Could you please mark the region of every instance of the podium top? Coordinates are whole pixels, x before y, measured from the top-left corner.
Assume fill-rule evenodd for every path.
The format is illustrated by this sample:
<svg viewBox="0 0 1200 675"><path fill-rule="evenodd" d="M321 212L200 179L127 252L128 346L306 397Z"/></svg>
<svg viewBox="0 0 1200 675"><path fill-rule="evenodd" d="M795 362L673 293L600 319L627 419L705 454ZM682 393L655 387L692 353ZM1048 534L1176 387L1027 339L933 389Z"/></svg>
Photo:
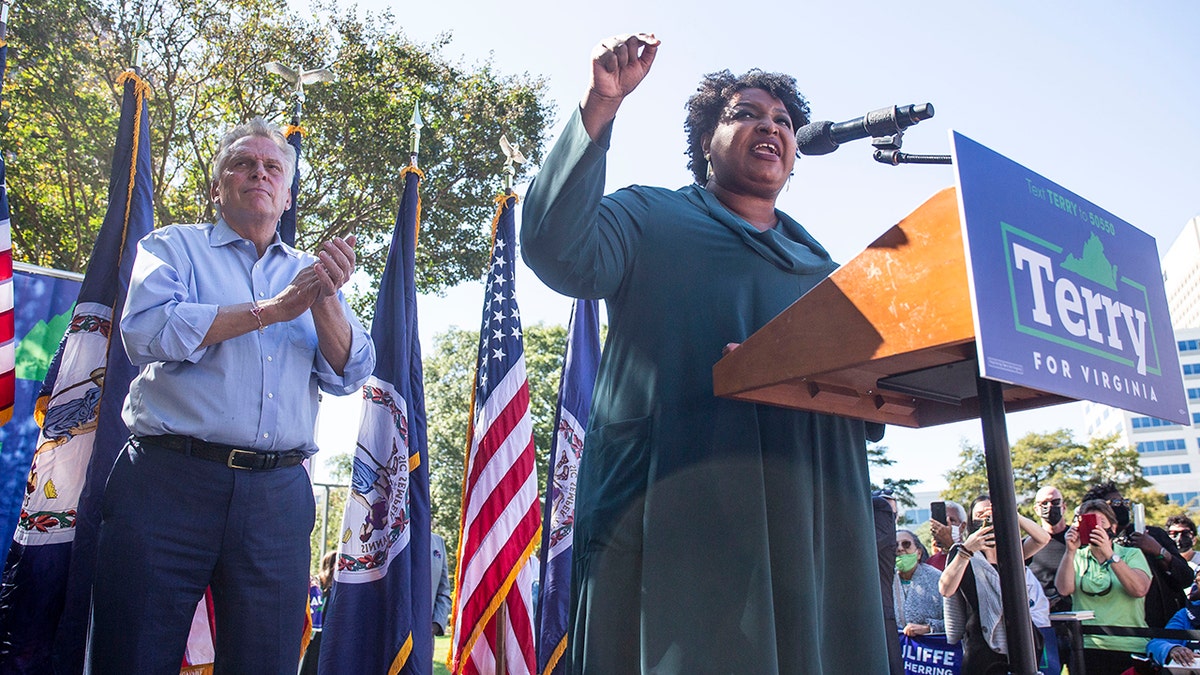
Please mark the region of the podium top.
<svg viewBox="0 0 1200 675"><path fill-rule="evenodd" d="M949 187L931 198L718 362L713 369L714 392L718 396L910 427L925 427L979 417L974 326L956 190ZM1004 391L1006 409L1014 411L1067 402L1073 399L1009 384Z"/></svg>

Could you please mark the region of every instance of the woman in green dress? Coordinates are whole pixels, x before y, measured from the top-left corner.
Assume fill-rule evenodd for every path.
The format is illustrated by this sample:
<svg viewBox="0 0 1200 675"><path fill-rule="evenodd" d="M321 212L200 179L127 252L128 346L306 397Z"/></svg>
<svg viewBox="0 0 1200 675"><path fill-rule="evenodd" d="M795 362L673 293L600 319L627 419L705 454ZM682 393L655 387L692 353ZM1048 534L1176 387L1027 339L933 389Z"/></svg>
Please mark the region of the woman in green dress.
<svg viewBox="0 0 1200 675"><path fill-rule="evenodd" d="M869 427L860 421L722 399L713 396L711 369L728 345L744 340L836 268L826 251L794 220L774 207L791 174L796 155L795 128L807 122L807 105L790 76L754 70L737 77L727 71L706 76L688 105L689 166L697 182L678 190L635 185L604 196L605 156L620 103L647 76L660 44L652 34L611 37L594 48L590 87L528 192L521 215L524 259L547 285L569 296L605 299L610 322L577 484L569 661L573 673L871 674L888 672L865 449ZM875 441L883 427L871 426Z"/></svg>

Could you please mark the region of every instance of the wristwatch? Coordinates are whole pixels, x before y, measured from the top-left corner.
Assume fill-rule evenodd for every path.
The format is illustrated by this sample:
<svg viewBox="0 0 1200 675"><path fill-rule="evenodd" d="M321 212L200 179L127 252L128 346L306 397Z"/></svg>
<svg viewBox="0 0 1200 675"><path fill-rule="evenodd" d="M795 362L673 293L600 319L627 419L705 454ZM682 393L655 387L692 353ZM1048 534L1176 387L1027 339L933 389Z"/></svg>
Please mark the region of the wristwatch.
<svg viewBox="0 0 1200 675"><path fill-rule="evenodd" d="M1120 555L1116 553L1114 553L1108 562L1110 565L1122 562L1122 559Z"/></svg>

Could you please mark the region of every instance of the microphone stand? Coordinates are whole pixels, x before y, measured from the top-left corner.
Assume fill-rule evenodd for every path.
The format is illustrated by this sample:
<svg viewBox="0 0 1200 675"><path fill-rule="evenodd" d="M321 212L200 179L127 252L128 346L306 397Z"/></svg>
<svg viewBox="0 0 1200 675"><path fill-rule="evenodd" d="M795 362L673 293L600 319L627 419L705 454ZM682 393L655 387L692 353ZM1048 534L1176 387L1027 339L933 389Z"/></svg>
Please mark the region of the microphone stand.
<svg viewBox="0 0 1200 675"><path fill-rule="evenodd" d="M900 152L902 142L903 130L897 128L894 133L872 138L872 145L876 148L873 154L874 159L879 162L895 166L902 163L917 164L937 164L948 165L953 163L950 155L932 155L912 154Z"/></svg>

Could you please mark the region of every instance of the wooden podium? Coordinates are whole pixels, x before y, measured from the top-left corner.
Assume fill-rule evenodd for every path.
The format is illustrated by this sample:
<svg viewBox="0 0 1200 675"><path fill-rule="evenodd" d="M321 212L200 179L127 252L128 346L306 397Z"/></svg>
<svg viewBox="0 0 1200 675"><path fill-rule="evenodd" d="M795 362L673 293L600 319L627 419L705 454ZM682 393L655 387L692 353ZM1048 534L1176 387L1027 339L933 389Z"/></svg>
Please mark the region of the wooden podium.
<svg viewBox="0 0 1200 675"><path fill-rule="evenodd" d="M979 377L975 328L956 189L950 188L939 192L719 361L713 368L714 391L717 396L911 427L923 427L976 418L981 420L985 459L996 530L1005 624L1008 630L1011 672L1028 675L1037 673L1034 641L1023 574L1023 563L1005 413L1075 400L1058 395Z"/></svg>
<svg viewBox="0 0 1200 675"><path fill-rule="evenodd" d="M719 361L713 368L714 392L718 396L910 427L924 427L980 417L974 325L956 190L948 187L931 198ZM1075 399L1018 386L1003 385L1004 409L1015 411L1068 402Z"/></svg>

